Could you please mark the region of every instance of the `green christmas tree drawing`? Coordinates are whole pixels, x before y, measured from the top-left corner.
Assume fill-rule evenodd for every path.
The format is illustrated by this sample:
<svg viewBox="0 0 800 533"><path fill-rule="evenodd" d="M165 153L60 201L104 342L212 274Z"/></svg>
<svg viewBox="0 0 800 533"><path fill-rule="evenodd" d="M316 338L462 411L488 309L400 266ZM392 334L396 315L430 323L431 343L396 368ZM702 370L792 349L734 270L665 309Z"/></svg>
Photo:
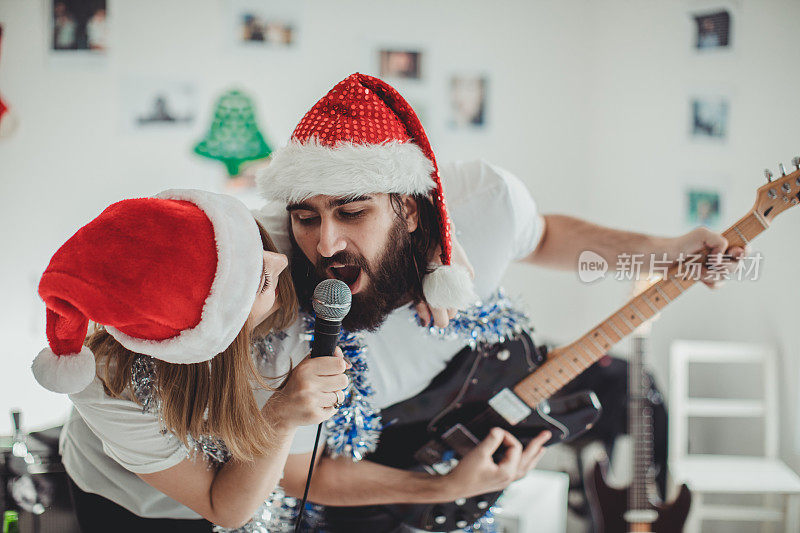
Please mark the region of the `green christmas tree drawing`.
<svg viewBox="0 0 800 533"><path fill-rule="evenodd" d="M228 174L232 177L239 174L241 164L250 161L264 158L270 155L272 151L265 141L256 123L253 101L247 95L237 90L230 90L222 95L217 102L211 127L205 138L195 146L194 152L202 156L221 161L225 164Z"/></svg>

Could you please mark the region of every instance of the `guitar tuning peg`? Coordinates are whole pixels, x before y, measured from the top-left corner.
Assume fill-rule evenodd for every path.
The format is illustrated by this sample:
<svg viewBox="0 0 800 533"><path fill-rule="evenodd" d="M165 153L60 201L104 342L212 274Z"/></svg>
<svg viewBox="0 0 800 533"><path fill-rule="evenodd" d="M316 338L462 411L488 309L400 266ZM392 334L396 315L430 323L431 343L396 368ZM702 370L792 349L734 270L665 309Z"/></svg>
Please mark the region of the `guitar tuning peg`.
<svg viewBox="0 0 800 533"><path fill-rule="evenodd" d="M765 169L764 171L764 175L769 183L770 181L771 183L773 175L771 171L769 169Z"/></svg>
<svg viewBox="0 0 800 533"><path fill-rule="evenodd" d="M786 175L786 171L783 163L779 163L779 170L781 171L781 175L784 176Z"/></svg>
<svg viewBox="0 0 800 533"><path fill-rule="evenodd" d="M792 160L792 164L795 166L796 170L800 170L800 156L795 156Z"/></svg>

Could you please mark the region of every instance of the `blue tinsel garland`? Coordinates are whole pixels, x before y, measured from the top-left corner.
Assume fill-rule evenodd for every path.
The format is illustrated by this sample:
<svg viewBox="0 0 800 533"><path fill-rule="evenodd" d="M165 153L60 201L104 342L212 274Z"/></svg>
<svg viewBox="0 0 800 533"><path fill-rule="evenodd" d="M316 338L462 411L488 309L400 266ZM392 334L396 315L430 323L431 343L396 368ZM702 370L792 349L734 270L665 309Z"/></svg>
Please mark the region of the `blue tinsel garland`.
<svg viewBox="0 0 800 533"><path fill-rule="evenodd" d="M370 400L375 393L368 378L368 369L365 357L366 348L360 335L341 330L338 345L341 349L346 360L353 366L345 372L349 379L349 386L345 391L345 398L337 412L326 423L326 451L331 457L345 456L355 461L359 461L367 454L376 449L382 427L380 410L372 407ZM306 334L313 340L314 317L305 314L306 326Z"/></svg>
<svg viewBox="0 0 800 533"><path fill-rule="evenodd" d="M475 348L481 345L488 345L502 343L520 333L525 329L530 330L530 319L526 313L518 308L516 304L507 297L503 289L499 288L494 295L458 313L444 329L433 326L427 328L428 333L436 337L447 339L460 338L466 341L471 348ZM415 313L414 319L418 322L419 318Z"/></svg>

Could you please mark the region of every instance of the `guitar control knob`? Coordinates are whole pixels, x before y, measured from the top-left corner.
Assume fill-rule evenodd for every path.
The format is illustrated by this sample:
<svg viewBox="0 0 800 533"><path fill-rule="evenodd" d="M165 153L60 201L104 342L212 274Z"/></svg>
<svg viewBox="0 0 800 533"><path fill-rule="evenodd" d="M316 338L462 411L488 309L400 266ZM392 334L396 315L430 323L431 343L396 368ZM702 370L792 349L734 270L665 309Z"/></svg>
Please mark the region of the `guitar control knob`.
<svg viewBox="0 0 800 533"><path fill-rule="evenodd" d="M469 524L466 520L462 519L456 522L456 527L460 529L462 529L466 528Z"/></svg>
<svg viewBox="0 0 800 533"><path fill-rule="evenodd" d="M478 502L477 503L477 507L482 510L488 508L489 504L488 501L482 500Z"/></svg>
<svg viewBox="0 0 800 533"><path fill-rule="evenodd" d="M465 505L466 501L466 499L464 498L460 498L456 500L454 502L457 506L461 506Z"/></svg>
<svg viewBox="0 0 800 533"><path fill-rule="evenodd" d="M447 521L447 517L444 515L439 514L434 517L434 521L437 525L441 525L445 523Z"/></svg>
<svg viewBox="0 0 800 533"><path fill-rule="evenodd" d="M510 357L510 351L507 349L503 349L499 351L498 352L496 356L499 361L505 361L509 359Z"/></svg>
<svg viewBox="0 0 800 533"><path fill-rule="evenodd" d="M771 183L773 175L771 171L769 169L765 169L764 171L764 175L769 183L770 181Z"/></svg>

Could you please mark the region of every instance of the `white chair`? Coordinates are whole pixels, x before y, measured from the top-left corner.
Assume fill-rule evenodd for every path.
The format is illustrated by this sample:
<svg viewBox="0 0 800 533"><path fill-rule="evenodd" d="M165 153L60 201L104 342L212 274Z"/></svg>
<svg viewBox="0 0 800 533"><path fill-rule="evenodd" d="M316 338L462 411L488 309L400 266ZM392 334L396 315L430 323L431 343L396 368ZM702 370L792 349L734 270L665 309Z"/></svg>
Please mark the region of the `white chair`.
<svg viewBox="0 0 800 533"><path fill-rule="evenodd" d="M778 383L775 352L769 345L684 340L672 342L670 355L669 414L669 460L672 478L676 483L686 483L692 492L691 512L685 529L687 533L698 533L703 520L760 522L771 529L774 524L783 522L786 533L800 532L800 477L778 458ZM763 446L764 454L760 456L689 454L689 419L693 417L716 418L758 417L764 419ZM760 365L763 378L763 398L755 399L689 397L689 367L693 363L735 364L739 363ZM706 494L744 494L759 495L767 501L783 500L781 506L753 506L708 504L703 501Z"/></svg>
<svg viewBox="0 0 800 533"><path fill-rule="evenodd" d="M496 516L497 530L502 533L564 533L567 527L569 476L563 472L535 469L523 478L511 484L503 494L498 502L499 506Z"/></svg>

